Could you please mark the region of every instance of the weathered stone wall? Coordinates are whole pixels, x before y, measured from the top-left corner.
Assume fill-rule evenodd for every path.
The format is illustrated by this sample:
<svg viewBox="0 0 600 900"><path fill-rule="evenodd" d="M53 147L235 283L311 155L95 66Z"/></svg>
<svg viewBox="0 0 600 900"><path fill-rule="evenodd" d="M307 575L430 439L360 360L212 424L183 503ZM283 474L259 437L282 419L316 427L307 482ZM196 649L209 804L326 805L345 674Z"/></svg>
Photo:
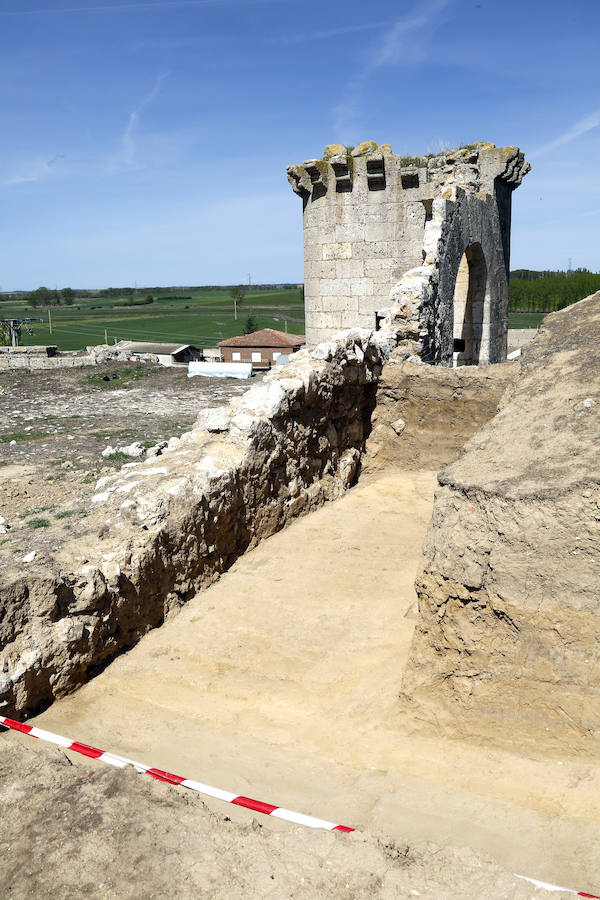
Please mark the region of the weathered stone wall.
<svg viewBox="0 0 600 900"><path fill-rule="evenodd" d="M52 357L43 356L39 354L24 354L20 355L10 354L2 354L0 357L0 371L11 371L15 369L27 369L36 370L40 369L49 370L68 368L82 367L96 364L95 358L90 355L59 355Z"/></svg>
<svg viewBox="0 0 600 900"><path fill-rule="evenodd" d="M134 354L125 349L110 345L87 346L86 352L74 351L56 351L56 347L51 348L22 346L16 347L0 347L0 371L5 371L17 369L55 369L81 367L101 364L111 361L133 361L139 364L149 362L158 364L158 356L154 354ZM54 355L47 354L46 349L52 350Z"/></svg>
<svg viewBox="0 0 600 900"><path fill-rule="evenodd" d="M497 416L472 438L460 459L440 474L432 521L424 547L424 565L417 579L419 616L402 691L419 707L421 717L454 733L485 736L500 744L542 744L547 751L585 745L590 752L600 752L597 737L600 730L600 355L597 339L600 327L600 293L547 318L536 339L524 349L519 376L506 393Z"/></svg>
<svg viewBox="0 0 600 900"><path fill-rule="evenodd" d="M495 203L489 195L477 196L457 188L454 200L440 199L433 201L431 218L425 227L423 264L407 272L390 291L391 307L381 311L384 326L398 331L412 355L426 362L447 366L453 366L454 337L462 333L455 328L455 290L460 263L466 248L477 247L482 257L484 286L474 313L472 335L476 345L477 361L482 364L503 362L506 358L508 321L508 277L505 269L503 248L499 238L499 222Z"/></svg>
<svg viewBox="0 0 600 900"><path fill-rule="evenodd" d="M24 715L84 682L92 669L134 643L168 614L225 571L241 553L294 518L344 491L355 480L375 400L375 389L383 364L395 342L393 334L354 331L316 349L312 355L301 350L283 370L275 370L227 407L202 413L195 430L169 442L169 448L160 456L125 465L116 475L100 479L81 533L38 565L36 560L0 573L0 700L4 709Z"/></svg>
<svg viewBox="0 0 600 900"><path fill-rule="evenodd" d="M374 328L380 312L404 290L400 279L408 273L413 281L422 268L436 270L428 280L430 289L421 296L418 315L407 320L407 338L414 340L414 352L428 362L451 366L453 359L454 316L454 290L461 257L470 246L481 248L485 274L472 339L477 343L476 362L503 362L506 351L511 194L530 168L517 148L496 148L490 144L480 144L432 157L403 158L392 154L390 146L366 142L351 151L339 144L326 148L323 158L288 167L288 179L303 201L306 331L309 346L326 339L339 329L355 326Z"/></svg>

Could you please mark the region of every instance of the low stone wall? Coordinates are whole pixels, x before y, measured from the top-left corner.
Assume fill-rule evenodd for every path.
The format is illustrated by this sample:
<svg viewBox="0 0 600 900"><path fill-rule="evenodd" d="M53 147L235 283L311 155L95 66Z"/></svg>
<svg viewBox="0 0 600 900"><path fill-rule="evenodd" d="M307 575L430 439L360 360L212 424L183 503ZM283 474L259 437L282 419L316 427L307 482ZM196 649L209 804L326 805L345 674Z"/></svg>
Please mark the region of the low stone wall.
<svg viewBox="0 0 600 900"><path fill-rule="evenodd" d="M204 412L193 430L170 442L163 455L126 465L115 475L100 479L80 536L47 559L22 564L27 574L0 576L0 700L4 710L24 716L83 683L93 669L133 644L146 632L224 572L245 550L286 525L291 519L341 494L356 478L374 404L376 384L396 339L393 333L357 330L343 334L310 352L300 351L286 368L273 371L229 406Z"/></svg>
<svg viewBox="0 0 600 900"><path fill-rule="evenodd" d="M0 371L12 371L16 369L41 370L53 370L65 368L81 367L95 365L96 361L94 357L90 355L70 355L49 357L38 354L34 355L24 354L20 355L12 354L0 354Z"/></svg>

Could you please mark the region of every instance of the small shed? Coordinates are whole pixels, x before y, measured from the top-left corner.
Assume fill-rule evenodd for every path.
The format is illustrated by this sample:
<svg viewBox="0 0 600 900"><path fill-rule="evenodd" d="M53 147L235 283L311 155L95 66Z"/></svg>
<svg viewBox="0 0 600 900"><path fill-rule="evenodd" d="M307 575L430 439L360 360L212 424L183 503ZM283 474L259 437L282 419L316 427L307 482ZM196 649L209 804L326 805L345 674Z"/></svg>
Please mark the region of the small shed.
<svg viewBox="0 0 600 900"><path fill-rule="evenodd" d="M277 362L278 357L288 356L300 349L306 342L304 335L298 335L267 328L245 335L233 337L220 341L218 345L221 351L223 362L251 362L254 369L268 369Z"/></svg>
<svg viewBox="0 0 600 900"><path fill-rule="evenodd" d="M171 343L122 340L116 345L118 349L124 350L133 355L140 355L151 354L157 356L160 364L166 366L171 366L177 364L183 364L202 359L202 350L190 344L182 345Z"/></svg>

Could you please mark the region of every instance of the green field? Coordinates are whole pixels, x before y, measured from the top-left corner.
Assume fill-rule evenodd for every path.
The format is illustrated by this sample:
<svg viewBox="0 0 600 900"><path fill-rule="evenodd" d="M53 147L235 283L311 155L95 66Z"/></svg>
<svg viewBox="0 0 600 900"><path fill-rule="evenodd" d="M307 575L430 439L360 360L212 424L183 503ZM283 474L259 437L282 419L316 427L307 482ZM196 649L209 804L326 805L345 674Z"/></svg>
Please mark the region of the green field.
<svg viewBox="0 0 600 900"><path fill-rule="evenodd" d="M133 305L131 300L121 302L110 297L76 299L73 305L34 309L26 301L5 301L0 304L0 318L21 317L41 317L45 322L28 325L34 333L30 335L22 328L20 345L56 345L62 350L75 350L104 343L106 328L109 344L125 339L143 341L190 343L202 348L215 346L218 341L242 333L248 317L251 313L256 321L256 329L271 328L304 334L304 309L301 289L249 290L235 320L232 300L227 291L176 291L181 295L186 294L186 299L172 299L158 295L151 304ZM52 334L48 325L49 312L52 319Z"/></svg>
<svg viewBox="0 0 600 900"><path fill-rule="evenodd" d="M508 323L508 327L511 329L516 329L539 328L544 318L547 313L529 312L522 312L509 310Z"/></svg>
<svg viewBox="0 0 600 900"><path fill-rule="evenodd" d="M190 343L202 348L215 346L218 341L242 333L249 314L255 318L257 329L270 328L303 334L305 329L303 297L299 288L249 290L238 312L238 320L234 319L233 303L228 290L172 290L171 294L185 295L185 300L155 294L152 304L143 304L147 292L141 292L134 301L102 297L88 297L76 300L72 306L54 306L34 309L27 301L4 301L0 303L0 319L14 317L41 317L45 322L30 324L34 335L28 335L23 327L20 341L22 345L56 345L62 350L76 350L103 343L106 329L109 345L124 339L143 341ZM509 315L509 328L538 328L546 313L511 309ZM48 325L49 311L52 318L52 335Z"/></svg>

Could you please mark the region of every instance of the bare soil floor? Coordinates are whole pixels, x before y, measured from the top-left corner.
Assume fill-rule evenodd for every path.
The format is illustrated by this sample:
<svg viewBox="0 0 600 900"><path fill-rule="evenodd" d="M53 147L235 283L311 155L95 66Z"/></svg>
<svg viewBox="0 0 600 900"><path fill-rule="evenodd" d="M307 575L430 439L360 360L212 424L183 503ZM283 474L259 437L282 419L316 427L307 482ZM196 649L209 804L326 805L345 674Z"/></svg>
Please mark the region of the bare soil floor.
<svg viewBox="0 0 600 900"><path fill-rule="evenodd" d="M483 744L446 740L420 728L401 707L397 697L417 610L413 582L432 505L434 472L387 472L262 543L163 627L151 633L77 693L58 702L34 721L44 728L217 787L363 829L366 834L385 834L391 842L429 840L450 853L463 846L496 859L506 870L593 893L600 887L600 770L584 758L566 753L559 758L501 752ZM428 889L427 875L407 891L361 886L370 896L509 897L512 889L453 882L449 864L448 884ZM249 812L210 799L207 807L247 827ZM288 824L262 817L263 833L288 833ZM347 890L338 885L331 896L363 896L357 886ZM274 896L304 896L287 883ZM261 896L248 883L239 896ZM330 896L314 886L311 896Z"/></svg>
<svg viewBox="0 0 600 900"><path fill-rule="evenodd" d="M120 453L105 459L101 453L107 446L122 447L137 441L149 447L189 429L201 408L223 404L246 390L252 382L223 379L187 378L187 368L167 368L142 364L113 362L102 366L52 371L24 371L0 373L0 515L7 521L7 531L0 524L0 566L11 565L32 550L42 553L64 543L81 528L88 499L93 493L97 479L132 460Z"/></svg>

